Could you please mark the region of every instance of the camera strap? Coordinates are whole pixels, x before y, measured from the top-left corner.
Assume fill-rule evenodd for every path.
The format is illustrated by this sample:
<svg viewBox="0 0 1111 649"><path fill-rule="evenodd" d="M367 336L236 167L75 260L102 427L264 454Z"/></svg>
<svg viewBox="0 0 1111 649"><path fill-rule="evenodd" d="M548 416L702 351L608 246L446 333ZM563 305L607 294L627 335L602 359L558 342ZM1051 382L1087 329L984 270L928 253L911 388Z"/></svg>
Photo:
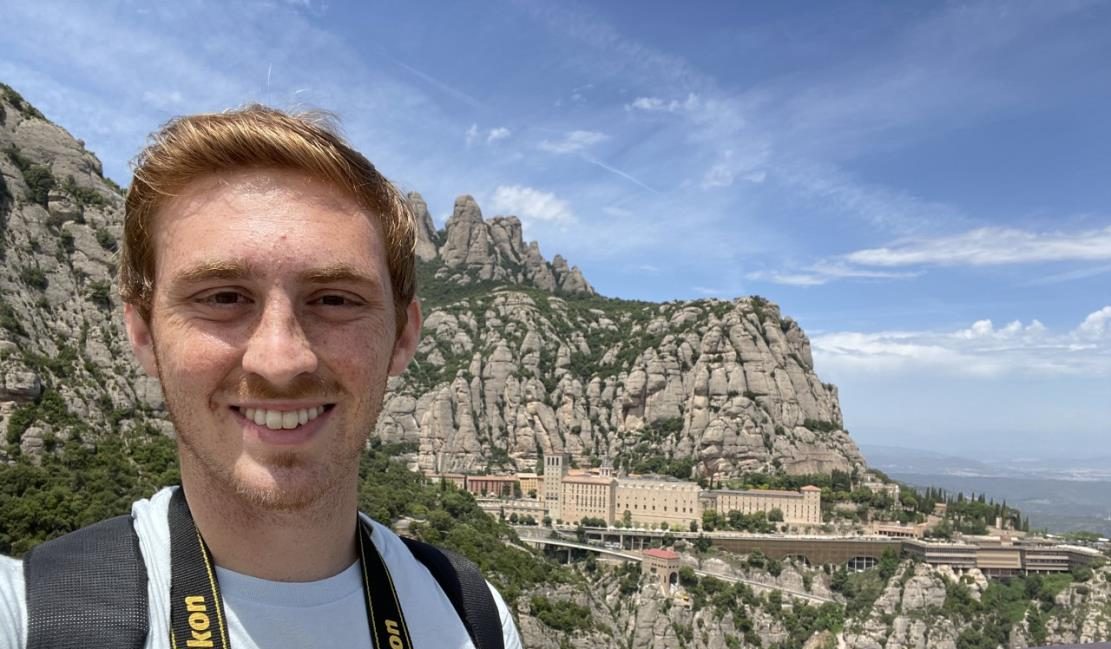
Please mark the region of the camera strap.
<svg viewBox="0 0 1111 649"><path fill-rule="evenodd" d="M175 649L230 649L225 612L210 551L196 528L183 491L180 487L172 496L169 509L169 522L171 542L171 646ZM368 623L375 649L412 649L412 643L392 579L372 539L372 528L360 519L356 531Z"/></svg>

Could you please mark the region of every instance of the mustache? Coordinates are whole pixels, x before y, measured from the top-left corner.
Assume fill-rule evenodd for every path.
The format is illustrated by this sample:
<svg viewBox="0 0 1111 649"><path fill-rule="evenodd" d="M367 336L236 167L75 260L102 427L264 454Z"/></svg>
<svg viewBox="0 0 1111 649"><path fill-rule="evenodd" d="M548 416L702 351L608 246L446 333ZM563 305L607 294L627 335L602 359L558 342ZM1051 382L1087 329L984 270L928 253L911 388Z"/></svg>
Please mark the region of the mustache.
<svg viewBox="0 0 1111 649"><path fill-rule="evenodd" d="M226 386L224 392L235 397L238 401L263 400L322 400L329 401L343 392L338 383L317 375L299 376L286 386L277 386L254 374L244 376Z"/></svg>

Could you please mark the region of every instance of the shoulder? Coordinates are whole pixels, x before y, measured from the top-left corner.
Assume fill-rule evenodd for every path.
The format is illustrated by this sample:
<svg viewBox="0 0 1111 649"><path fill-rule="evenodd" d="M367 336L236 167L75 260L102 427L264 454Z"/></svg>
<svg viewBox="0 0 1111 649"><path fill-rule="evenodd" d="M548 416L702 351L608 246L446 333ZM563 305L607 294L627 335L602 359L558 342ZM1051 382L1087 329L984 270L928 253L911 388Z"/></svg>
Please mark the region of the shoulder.
<svg viewBox="0 0 1111 649"><path fill-rule="evenodd" d="M501 621L504 646L504 649L522 649L522 645L516 623L504 599L493 585L488 582L486 582L493 596L498 609L499 616Z"/></svg>
<svg viewBox="0 0 1111 649"><path fill-rule="evenodd" d="M399 594L402 589L408 590L419 583L422 590L434 592L437 596L437 605L454 618L456 613L448 598L427 567L416 558L402 539L387 527L363 515L364 520L369 522L373 529L372 537L392 575L397 577ZM487 581L487 585L490 590L498 610L505 649L521 649L521 643L515 621L509 608L497 589ZM427 606L427 595L422 598Z"/></svg>
<svg viewBox="0 0 1111 649"><path fill-rule="evenodd" d="M25 631L26 607L24 592L24 579L22 562L16 559L0 555L0 649L14 649L25 646Z"/></svg>

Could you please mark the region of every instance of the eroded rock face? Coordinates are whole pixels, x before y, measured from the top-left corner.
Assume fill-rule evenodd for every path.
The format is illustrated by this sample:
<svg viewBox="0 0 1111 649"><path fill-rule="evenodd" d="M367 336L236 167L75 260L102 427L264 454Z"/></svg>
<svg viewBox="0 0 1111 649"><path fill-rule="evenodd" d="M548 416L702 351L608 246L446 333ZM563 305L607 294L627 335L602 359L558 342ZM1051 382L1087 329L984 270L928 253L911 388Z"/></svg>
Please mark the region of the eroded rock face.
<svg viewBox="0 0 1111 649"><path fill-rule="evenodd" d="M0 91L0 273L0 400L0 411L12 412L45 401L31 421L23 420L18 442L21 452L35 459L51 447L45 440L67 438L74 421L93 434L110 433L109 414L116 409L117 425L128 426L147 416L147 408L138 406L135 384L141 373L129 353L114 284L116 242L121 232L123 198L118 188L103 177L100 161L65 130L43 119L35 110ZM156 407L150 413L156 418L162 416Z"/></svg>
<svg viewBox="0 0 1111 649"><path fill-rule="evenodd" d="M453 211L442 232L435 232L423 201L418 195L410 194L410 202L425 224L418 223L418 256L424 261L438 263L435 277L439 280L464 286L477 282L492 282L521 285L549 292L571 295L594 295L595 291L577 267L572 268L557 254L550 263L545 260L536 242L524 243L521 221L515 216L499 216L484 221L480 207L470 195L462 195L456 199ZM442 245L436 246L436 241L442 241Z"/></svg>
<svg viewBox="0 0 1111 649"><path fill-rule="evenodd" d="M729 598L707 598L690 606L666 595L643 579L637 592L621 594L614 574L599 570L583 575L586 585L577 589L569 586L538 587L519 600L517 614L525 647L562 647L672 649L683 647L748 647L801 646L805 649L956 649L978 640L978 634L1005 623L1003 642L996 646L1011 648L1108 641L1109 568L1100 568L1086 583L1069 585L1061 592L1049 614L1034 600L1022 621L1001 623L1003 611L995 608L973 611L945 605L946 586L962 579L951 571L903 561L872 606L847 613L845 598L829 591L828 575L819 568L788 566L777 579L762 570L729 568L745 561L734 555L720 555L727 560L704 560L702 568L728 576L705 589L715 593L732 588ZM588 608L593 629L567 632L546 626L527 603L534 595L555 602L562 600ZM797 570L806 572L814 594L834 599L829 604L811 604L806 615L800 610L803 605L781 596L759 586L739 588L728 581L730 575L797 590L794 578L784 576ZM818 618L831 613L840 621L833 629L800 630L799 619ZM962 581L978 597L988 585L975 570ZM681 563L694 567L698 560L683 554ZM1039 629L1031 631L1033 619L1043 620ZM779 600L786 606L776 611Z"/></svg>
<svg viewBox="0 0 1111 649"><path fill-rule="evenodd" d="M33 402L41 396L43 387L39 376L22 362L10 358L0 359L0 401L9 401L19 403Z"/></svg>
<svg viewBox="0 0 1111 649"><path fill-rule="evenodd" d="M423 468L448 471L483 469L495 459L522 469L534 466L538 455L567 451L583 463L606 456L619 460L649 453L695 460L695 476L729 476L751 470L821 473L863 465L863 458L843 428L835 387L822 383L813 371L809 341L794 321L781 318L777 306L756 298L657 305L608 301L572 301L508 289L435 309L425 322L424 336L410 372L391 381L390 394L376 433L388 442L419 440L419 463Z"/></svg>
<svg viewBox="0 0 1111 649"><path fill-rule="evenodd" d="M418 258L424 261L431 261L437 257L436 236L436 230L426 203L420 193L412 192L407 197L411 207L415 221L416 235L415 251Z"/></svg>

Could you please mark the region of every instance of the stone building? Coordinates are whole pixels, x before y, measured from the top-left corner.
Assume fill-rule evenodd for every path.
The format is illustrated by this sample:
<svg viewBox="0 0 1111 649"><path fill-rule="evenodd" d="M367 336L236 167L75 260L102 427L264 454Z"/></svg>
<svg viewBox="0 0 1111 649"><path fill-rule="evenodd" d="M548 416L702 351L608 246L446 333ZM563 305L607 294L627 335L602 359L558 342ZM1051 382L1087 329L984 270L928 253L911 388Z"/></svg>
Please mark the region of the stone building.
<svg viewBox="0 0 1111 649"><path fill-rule="evenodd" d="M688 529L692 521L701 524L701 510L699 498L702 491L698 484L671 478L622 477L617 479L615 494L615 510L616 520L623 521L627 511L629 520L634 523L647 526L660 527L665 523L672 529Z"/></svg>
<svg viewBox="0 0 1111 649"><path fill-rule="evenodd" d="M563 520L561 504L562 488L562 479L568 468L567 458L562 454L551 454L544 457L544 472L541 487L542 499L552 520Z"/></svg>
<svg viewBox="0 0 1111 649"><path fill-rule="evenodd" d="M477 496L513 497L517 495L516 491L518 483L516 475L467 475L466 480L466 490Z"/></svg>
<svg viewBox="0 0 1111 649"><path fill-rule="evenodd" d="M643 551L644 559L642 565L643 571L660 586L661 592L665 594L669 593L672 587L678 584L678 571L680 566L679 555L672 550L652 548Z"/></svg>
<svg viewBox="0 0 1111 649"><path fill-rule="evenodd" d="M588 518L599 518L611 525L614 521L614 494L617 481L611 477L588 475L566 475L562 477L560 503L562 521L572 523Z"/></svg>
<svg viewBox="0 0 1111 649"><path fill-rule="evenodd" d="M538 476L536 473L528 472L517 472L517 478L522 496L527 498L542 499L542 493L541 488L542 476Z"/></svg>
<svg viewBox="0 0 1111 649"><path fill-rule="evenodd" d="M822 523L821 506L821 488L808 485L801 488L799 492L778 490L715 490L702 492L701 501L703 510L714 510L725 516L729 511L739 511L746 514L761 512L769 512L774 509L780 510L786 523L792 524L815 525Z"/></svg>
<svg viewBox="0 0 1111 649"><path fill-rule="evenodd" d="M544 457L544 474L520 473L513 475L468 475L442 474L439 479L450 480L478 497L519 498L535 491L539 505L553 521L574 524L584 519L602 519L609 525L627 522L635 526L687 530L693 522L701 525L703 511L714 510L724 515L734 510L749 514L779 509L785 523L799 525L821 524L821 490L812 486L803 487L800 491L752 490L703 490L695 483L664 476L615 476L607 460L600 468L588 471L569 468L569 457L562 454L552 454ZM519 510L523 516L525 508L535 517L536 504Z"/></svg>
<svg viewBox="0 0 1111 649"><path fill-rule="evenodd" d="M530 516L538 525L543 524L543 519L547 511L542 501L532 499L478 498L477 503L482 510L491 515L508 519L515 513L519 521Z"/></svg>

